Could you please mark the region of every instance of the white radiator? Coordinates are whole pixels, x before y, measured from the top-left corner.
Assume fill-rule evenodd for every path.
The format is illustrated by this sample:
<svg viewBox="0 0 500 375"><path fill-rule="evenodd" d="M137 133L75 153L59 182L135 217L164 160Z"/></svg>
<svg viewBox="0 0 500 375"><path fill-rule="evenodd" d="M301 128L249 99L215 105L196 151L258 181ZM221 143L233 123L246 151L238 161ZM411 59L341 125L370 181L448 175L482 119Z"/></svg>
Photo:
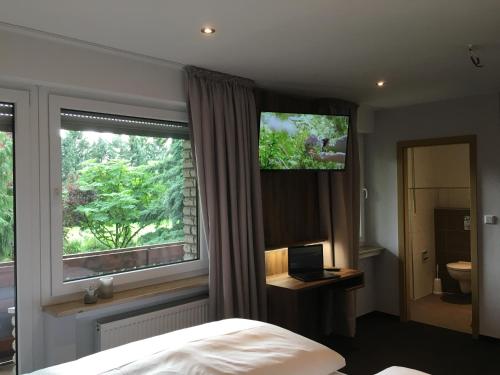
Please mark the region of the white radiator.
<svg viewBox="0 0 500 375"><path fill-rule="evenodd" d="M146 310L135 315L126 314L108 318L97 321L97 351L104 350L131 342L180 329L201 324L208 322L208 299L202 299L167 307L163 309L151 311Z"/></svg>

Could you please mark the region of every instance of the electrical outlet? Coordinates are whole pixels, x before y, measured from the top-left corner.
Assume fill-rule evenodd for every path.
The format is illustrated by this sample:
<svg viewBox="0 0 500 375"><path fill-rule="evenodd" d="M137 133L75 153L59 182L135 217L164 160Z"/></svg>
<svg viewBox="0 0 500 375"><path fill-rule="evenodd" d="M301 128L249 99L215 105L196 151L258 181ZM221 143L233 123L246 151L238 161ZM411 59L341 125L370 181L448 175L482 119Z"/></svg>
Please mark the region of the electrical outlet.
<svg viewBox="0 0 500 375"><path fill-rule="evenodd" d="M484 215L484 224L496 224L497 218L495 215Z"/></svg>
<svg viewBox="0 0 500 375"><path fill-rule="evenodd" d="M464 216L464 231L470 231L471 219L471 217L469 216Z"/></svg>

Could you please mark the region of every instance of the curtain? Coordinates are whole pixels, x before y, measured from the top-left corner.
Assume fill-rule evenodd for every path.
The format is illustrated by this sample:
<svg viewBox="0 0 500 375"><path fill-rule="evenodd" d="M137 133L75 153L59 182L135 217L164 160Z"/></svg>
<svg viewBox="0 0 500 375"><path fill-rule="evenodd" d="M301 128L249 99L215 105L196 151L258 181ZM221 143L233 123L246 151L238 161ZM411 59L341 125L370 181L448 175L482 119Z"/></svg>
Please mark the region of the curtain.
<svg viewBox="0 0 500 375"><path fill-rule="evenodd" d="M264 235L262 221L262 212L260 174L258 163L258 126L253 81L190 66L185 68L187 97L193 153L197 171L202 215L209 258L209 294L211 319L237 317L266 320L266 299L264 253Z"/></svg>
<svg viewBox="0 0 500 375"><path fill-rule="evenodd" d="M357 268L359 255L360 191L359 158L356 125L356 114L357 106L353 103L337 100L323 99L316 102L316 113L330 115L344 115L350 117L350 123L347 153L346 168L344 172L319 172L318 177L320 200L321 214L333 253L334 262L336 267ZM331 312L325 316L324 328L326 332L344 335L351 337L355 335L356 319L356 298L355 291L347 292L340 291L327 294L324 301L326 305L325 310Z"/></svg>

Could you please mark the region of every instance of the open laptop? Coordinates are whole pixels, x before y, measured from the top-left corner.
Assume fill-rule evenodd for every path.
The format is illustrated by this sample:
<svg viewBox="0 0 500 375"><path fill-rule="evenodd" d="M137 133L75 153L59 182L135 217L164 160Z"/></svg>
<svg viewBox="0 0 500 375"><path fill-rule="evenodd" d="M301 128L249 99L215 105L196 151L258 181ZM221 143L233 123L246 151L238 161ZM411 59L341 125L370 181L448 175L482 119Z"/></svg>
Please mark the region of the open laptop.
<svg viewBox="0 0 500 375"><path fill-rule="evenodd" d="M316 244L312 245L291 247L288 248L288 274L292 277L302 281L314 281L341 277L333 272L324 270L323 255L323 248L322 244Z"/></svg>

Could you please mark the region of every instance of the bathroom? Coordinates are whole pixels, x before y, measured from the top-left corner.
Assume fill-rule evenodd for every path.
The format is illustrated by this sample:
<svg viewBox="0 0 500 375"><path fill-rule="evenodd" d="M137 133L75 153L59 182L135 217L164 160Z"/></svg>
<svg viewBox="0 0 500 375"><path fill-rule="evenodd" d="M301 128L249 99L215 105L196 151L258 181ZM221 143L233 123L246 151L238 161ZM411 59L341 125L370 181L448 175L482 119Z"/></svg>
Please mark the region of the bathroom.
<svg viewBox="0 0 500 375"><path fill-rule="evenodd" d="M408 307L408 319L419 322L467 333L472 333L472 299L471 276L472 272L471 257L471 208L473 202L471 184L471 158L470 145L466 143L411 147L406 149L406 194L406 233L405 238L408 257L406 276L409 300Z"/></svg>

